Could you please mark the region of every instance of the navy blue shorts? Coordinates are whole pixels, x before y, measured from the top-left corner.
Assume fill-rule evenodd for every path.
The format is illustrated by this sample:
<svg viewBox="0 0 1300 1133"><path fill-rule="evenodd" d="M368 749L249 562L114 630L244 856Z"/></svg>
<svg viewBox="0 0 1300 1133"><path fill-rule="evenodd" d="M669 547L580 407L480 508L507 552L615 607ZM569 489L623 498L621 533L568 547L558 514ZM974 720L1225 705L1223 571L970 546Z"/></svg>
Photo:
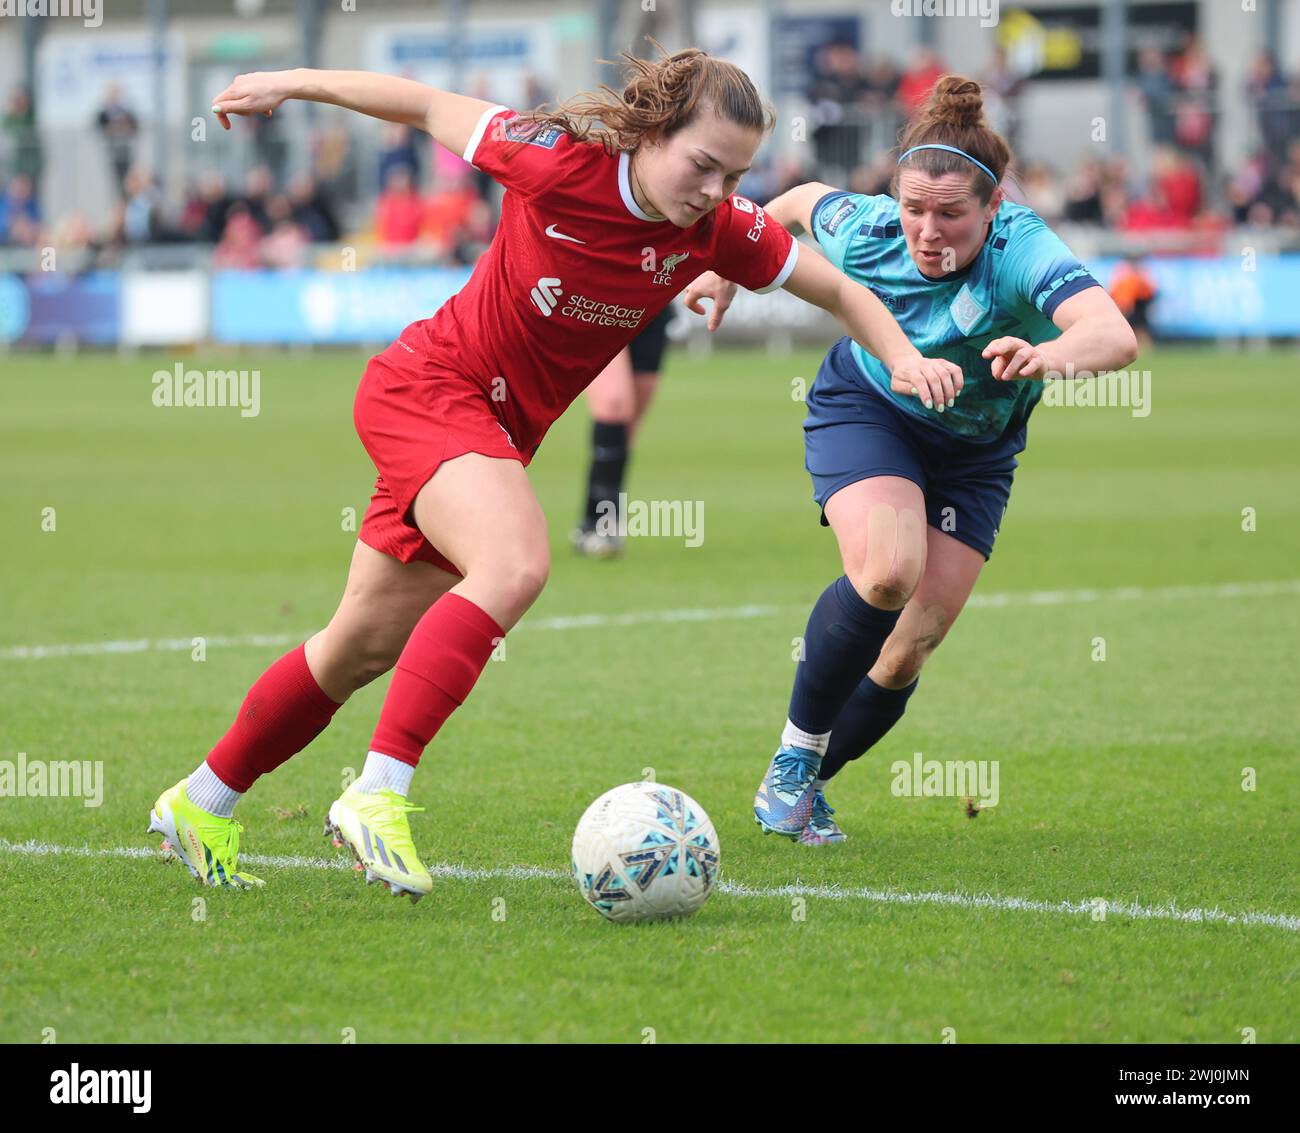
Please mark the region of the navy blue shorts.
<svg viewBox="0 0 1300 1133"><path fill-rule="evenodd" d="M662 361L667 343L667 330L674 317L674 307L671 303L633 339L629 346L632 369L634 373L659 373L662 368Z"/></svg>
<svg viewBox="0 0 1300 1133"><path fill-rule="evenodd" d="M1026 446L1025 424L988 443L965 440L913 418L893 404L883 392L860 385L860 371L850 351L850 339L843 338L830 350L823 362L807 401L808 415L804 422L806 466L814 482L814 499L824 510L820 521L826 526L824 507L829 498L847 485L876 476L899 476L915 482L924 494L928 524L972 547L989 559L1008 502L1018 455Z"/></svg>

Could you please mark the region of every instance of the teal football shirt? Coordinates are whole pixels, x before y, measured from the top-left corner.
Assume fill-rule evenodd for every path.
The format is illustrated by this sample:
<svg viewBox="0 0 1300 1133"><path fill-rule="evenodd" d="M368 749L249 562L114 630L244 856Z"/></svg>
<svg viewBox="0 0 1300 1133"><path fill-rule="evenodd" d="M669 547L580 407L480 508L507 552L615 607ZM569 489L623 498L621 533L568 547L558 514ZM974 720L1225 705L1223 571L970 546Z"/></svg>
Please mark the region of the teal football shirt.
<svg viewBox="0 0 1300 1133"><path fill-rule="evenodd" d="M909 339L925 357L943 357L961 366L965 385L954 406L943 413L927 409L918 397L892 392L888 368L854 342L852 352L864 383L871 383L902 410L967 440L990 441L1024 422L1044 392L1041 380L996 381L981 351L994 338L1011 335L1036 344L1058 337L1061 332L1050 320L1060 301L1098 282L1031 208L1004 201L995 215L981 251L967 267L935 280L923 276L909 254L901 227L899 202L891 197L830 192L812 209L813 233L827 258L854 280L868 287L890 310Z"/></svg>

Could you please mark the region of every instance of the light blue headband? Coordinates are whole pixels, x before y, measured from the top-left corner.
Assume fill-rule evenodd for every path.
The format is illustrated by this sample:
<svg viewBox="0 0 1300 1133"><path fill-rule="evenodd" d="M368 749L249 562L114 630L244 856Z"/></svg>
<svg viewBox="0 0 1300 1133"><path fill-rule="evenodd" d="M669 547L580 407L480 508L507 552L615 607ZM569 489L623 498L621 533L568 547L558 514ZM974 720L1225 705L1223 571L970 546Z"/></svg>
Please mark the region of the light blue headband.
<svg viewBox="0 0 1300 1133"><path fill-rule="evenodd" d="M970 161L989 176L995 185L999 184L999 180L988 167L971 155L958 148L944 144L932 143L914 146L902 154L898 160L898 164L914 153L920 150L941 150L956 154Z"/></svg>

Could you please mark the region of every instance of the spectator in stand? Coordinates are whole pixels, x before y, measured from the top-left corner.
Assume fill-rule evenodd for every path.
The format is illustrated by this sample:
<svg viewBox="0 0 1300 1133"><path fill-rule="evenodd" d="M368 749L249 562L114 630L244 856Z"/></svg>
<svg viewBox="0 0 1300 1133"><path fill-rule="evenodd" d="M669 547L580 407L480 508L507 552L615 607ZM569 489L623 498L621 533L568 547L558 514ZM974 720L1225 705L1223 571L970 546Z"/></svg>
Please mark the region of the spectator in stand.
<svg viewBox="0 0 1300 1133"><path fill-rule="evenodd" d="M1158 183L1152 182L1146 194L1130 202L1122 223L1122 228L1129 233L1160 231L1174 229L1180 227L1163 196Z"/></svg>
<svg viewBox="0 0 1300 1133"><path fill-rule="evenodd" d="M774 195L780 195L802 184L807 184L811 177L811 173L800 160L792 157L779 158L773 163L772 170L773 183L775 190Z"/></svg>
<svg viewBox="0 0 1300 1133"><path fill-rule="evenodd" d="M868 108L873 111L890 107L896 98L901 77L893 61L889 56L883 55L876 57L868 66L865 73L866 88L865 103Z"/></svg>
<svg viewBox="0 0 1300 1133"><path fill-rule="evenodd" d="M864 106L869 89L856 46L840 42L825 46L816 53L812 79L805 96L812 105L813 130L812 135L817 164L828 182L834 182L860 162L862 153Z"/></svg>
<svg viewBox="0 0 1300 1133"><path fill-rule="evenodd" d="M1261 51L1254 57L1245 86L1247 97L1255 111L1261 142L1266 153L1281 154L1293 135L1293 109L1287 83L1279 70L1274 56L1268 51Z"/></svg>
<svg viewBox="0 0 1300 1133"><path fill-rule="evenodd" d="M1225 186L1225 197L1230 209L1232 222L1238 225L1257 224L1261 215L1258 211L1252 218L1252 210L1262 202L1265 189L1270 181L1270 170L1275 162L1266 151L1257 151L1231 173ZM1267 211L1268 220L1264 223L1270 223L1274 212L1270 207Z"/></svg>
<svg viewBox="0 0 1300 1133"><path fill-rule="evenodd" d="M438 258L463 263L468 248L490 237L483 223L485 206L476 193L466 172L458 176L446 176L430 196L425 207L424 230L431 242Z"/></svg>
<svg viewBox="0 0 1300 1133"><path fill-rule="evenodd" d="M253 153L257 164L265 170L269 180L268 195L276 191L284 183L289 147L284 135L285 121L284 112L270 116L256 115L248 116L246 134L250 134ZM264 215L258 218L260 223L266 219Z"/></svg>
<svg viewBox="0 0 1300 1133"><path fill-rule="evenodd" d="M208 170L201 175L199 183L199 194L204 210L204 216L199 231L199 239L207 243L217 243L225 230L228 215L233 203L226 186L225 177L217 170Z"/></svg>
<svg viewBox="0 0 1300 1133"><path fill-rule="evenodd" d="M924 47L914 48L910 65L901 78L896 93L896 101L900 112L905 119L910 119L918 108L926 101L931 90L946 71L938 55L931 49Z"/></svg>
<svg viewBox="0 0 1300 1133"><path fill-rule="evenodd" d="M164 238L160 212L161 206L161 194L151 172L137 165L128 172L124 187L125 204L122 232L126 243L136 245L156 242Z"/></svg>
<svg viewBox="0 0 1300 1133"><path fill-rule="evenodd" d="M386 185L377 202L375 214L376 239L382 247L390 249L407 247L415 242L419 237L424 217L424 205L414 187L410 169L399 164L389 171Z"/></svg>
<svg viewBox="0 0 1300 1133"><path fill-rule="evenodd" d="M119 200L110 204L110 215L102 230L97 265L102 268L114 268L120 266L126 247L123 231L124 225L125 203Z"/></svg>
<svg viewBox="0 0 1300 1133"><path fill-rule="evenodd" d="M264 234L270 231L271 223L267 209L268 204L274 189L274 179L271 169L264 165L258 165L250 169L245 178L245 191L241 201L250 216Z"/></svg>
<svg viewBox="0 0 1300 1133"><path fill-rule="evenodd" d="M850 174L846 186L849 192L869 196L888 194L896 164L896 157L885 149L877 153L871 164L860 166Z"/></svg>
<svg viewBox="0 0 1300 1133"><path fill-rule="evenodd" d="M74 212L62 217L56 224L50 238L51 244L59 250L59 270L74 275L94 269L98 264L103 245L102 241L87 218L82 213Z"/></svg>
<svg viewBox="0 0 1300 1133"><path fill-rule="evenodd" d="M378 174L380 188L386 188L390 183L390 177L394 170L405 169L411 186L418 186L420 178L419 143L417 139L426 136L412 128L398 123L386 123L381 130L381 145Z"/></svg>
<svg viewBox="0 0 1300 1133"><path fill-rule="evenodd" d="M1300 228L1300 169L1293 163L1289 163L1277 172L1271 186L1272 199L1276 201L1276 207L1274 211L1275 223L1280 227L1291 229Z"/></svg>
<svg viewBox="0 0 1300 1133"><path fill-rule="evenodd" d="M106 87L104 100L96 117L96 124L105 141L115 188L120 199L126 200L126 180L134 161L134 150L139 128L136 116L126 104L120 86L113 82Z"/></svg>
<svg viewBox="0 0 1300 1133"><path fill-rule="evenodd" d="M736 189L739 194L751 200L770 200L794 187L807 183L813 179L812 174L799 159L789 156L776 156L759 164L749 173L744 176Z"/></svg>
<svg viewBox="0 0 1300 1133"><path fill-rule="evenodd" d="M1218 251L1224 225L1223 218L1199 210L1200 181L1197 172L1187 155L1175 154L1170 165L1167 151L1161 154L1145 194L1130 203L1121 227L1128 232L1155 231L1179 234L1197 233L1199 237L1191 242L1183 240L1182 245L1186 250ZM1185 175L1189 170L1196 180L1190 183Z"/></svg>
<svg viewBox="0 0 1300 1133"><path fill-rule="evenodd" d="M212 266L219 269L238 270L254 269L261 266L261 254L262 230L244 202L237 202L232 205L223 234L213 253Z"/></svg>
<svg viewBox="0 0 1300 1133"><path fill-rule="evenodd" d="M312 243L332 243L338 241L341 235L341 228L334 209L326 193L310 173L304 172L299 174L290 182L288 193L293 212L293 219L304 231Z"/></svg>
<svg viewBox="0 0 1300 1133"><path fill-rule="evenodd" d="M11 179L0 201L0 245L27 247L34 246L38 240L41 217L30 179L22 174Z"/></svg>
<svg viewBox="0 0 1300 1133"><path fill-rule="evenodd" d="M465 226L457 232L453 248L449 257L449 263L455 266L473 266L486 250L495 233L496 217L491 207L478 196L472 185L472 179L467 179L467 184L474 197Z"/></svg>
<svg viewBox="0 0 1300 1133"><path fill-rule="evenodd" d="M349 133L340 122L318 129L312 140L312 166L316 180L328 197L346 210L357 203L361 193L361 180Z"/></svg>
<svg viewBox="0 0 1300 1133"><path fill-rule="evenodd" d="M294 220L293 207L288 197L283 195L276 195L269 200L267 209L271 227L270 232L261 242L260 253L263 266L275 269L295 269L304 266L309 250L309 240L306 231Z"/></svg>
<svg viewBox="0 0 1300 1133"><path fill-rule="evenodd" d="M1020 184L1027 204L1045 221L1054 223L1064 218L1066 202L1063 188L1059 180L1048 166L1041 163L1031 163L1025 167L1020 177Z"/></svg>
<svg viewBox="0 0 1300 1133"><path fill-rule="evenodd" d="M201 183L187 182L183 192L183 199L177 227L179 238L191 242L203 241L203 231L206 223L207 205L203 197Z"/></svg>
<svg viewBox="0 0 1300 1133"><path fill-rule="evenodd" d="M881 150L890 148L897 138L899 123L897 104L897 93L901 75L891 58L882 55L877 57L868 66L865 73L866 87L863 104L869 117L870 133L866 143L871 150Z"/></svg>
<svg viewBox="0 0 1300 1133"><path fill-rule="evenodd" d="M1207 170L1214 169L1214 144L1217 74L1199 38L1189 33L1184 38L1184 49L1171 63L1170 72L1174 85L1174 138L1179 146L1196 156Z"/></svg>
<svg viewBox="0 0 1300 1133"><path fill-rule="evenodd" d="M1102 200L1104 172L1104 165L1099 158L1089 158L1084 160L1067 181L1065 192L1063 219L1068 222L1082 224L1101 224L1103 220L1103 204Z"/></svg>
<svg viewBox="0 0 1300 1133"><path fill-rule="evenodd" d="M1272 227L1276 216L1263 201L1256 201L1248 207L1245 222L1247 226L1261 228Z"/></svg>
<svg viewBox="0 0 1300 1133"><path fill-rule="evenodd" d="M1187 157L1168 147L1163 147L1155 152L1152 165L1152 177L1175 225L1190 227L1201 210L1202 191L1200 177L1195 166Z"/></svg>
<svg viewBox="0 0 1300 1133"><path fill-rule="evenodd" d="M1025 86L1025 79L1010 68L1005 49L998 45L994 50L991 62L979 79L983 91L986 114L992 128L1006 137L1013 150L1017 149L1020 116L1019 101Z"/></svg>
<svg viewBox="0 0 1300 1133"><path fill-rule="evenodd" d="M1252 222L1292 229L1300 226L1300 170L1289 162L1269 175L1249 214Z"/></svg>
<svg viewBox="0 0 1300 1133"><path fill-rule="evenodd" d="M1174 140L1173 96L1174 86L1165 54L1160 48L1148 45L1140 49L1138 56L1138 71L1136 86L1148 115L1151 142L1157 145L1172 144Z"/></svg>
<svg viewBox="0 0 1300 1133"><path fill-rule="evenodd" d="M1103 225L1109 228L1121 228L1132 195L1130 191L1128 170L1125 159L1121 157L1112 157L1103 162L1101 177L1101 204Z"/></svg>
<svg viewBox="0 0 1300 1133"><path fill-rule="evenodd" d="M13 89L0 120L0 127L7 138L11 154L10 171L12 175L26 177L32 186L34 195L39 196L41 175L43 167L43 156L30 98L26 89L20 86Z"/></svg>
<svg viewBox="0 0 1300 1133"><path fill-rule="evenodd" d="M1293 73L1287 81L1285 96L1285 102L1287 107L1286 118L1285 145L1289 146L1293 144L1294 139L1300 138L1300 70Z"/></svg>

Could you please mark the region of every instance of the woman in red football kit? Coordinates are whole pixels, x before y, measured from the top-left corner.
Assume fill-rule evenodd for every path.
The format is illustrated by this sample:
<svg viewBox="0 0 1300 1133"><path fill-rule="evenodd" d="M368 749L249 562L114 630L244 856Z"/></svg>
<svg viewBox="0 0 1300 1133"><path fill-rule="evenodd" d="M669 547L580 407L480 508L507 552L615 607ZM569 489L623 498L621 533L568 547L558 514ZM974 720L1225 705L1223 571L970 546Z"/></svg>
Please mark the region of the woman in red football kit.
<svg viewBox="0 0 1300 1133"><path fill-rule="evenodd" d="M162 831L199 878L213 884L258 883L237 868L239 826L231 815L242 792L316 738L348 695L390 669L395 669L362 774L330 808L327 828L353 851L368 878L417 899L433 884L410 839L405 798L414 768L438 729L470 692L495 647L537 598L550 570L546 522L525 470L550 424L679 291L708 269L757 292L783 288L837 316L850 335L891 368L895 389L946 402L961 388L961 371L950 361L922 359L880 301L817 255L801 254L791 236L753 203L732 193L774 120L742 70L689 49L651 63L633 59L626 89L579 96L555 111L525 114L381 73L300 70L239 76L213 103L223 128L231 115L269 114L291 97L327 103L421 129L506 187L500 227L465 287L429 319L413 324L366 368L354 402L356 429L379 473L338 609L326 627L270 667L251 689L233 725L195 772L157 800L150 828Z"/></svg>

